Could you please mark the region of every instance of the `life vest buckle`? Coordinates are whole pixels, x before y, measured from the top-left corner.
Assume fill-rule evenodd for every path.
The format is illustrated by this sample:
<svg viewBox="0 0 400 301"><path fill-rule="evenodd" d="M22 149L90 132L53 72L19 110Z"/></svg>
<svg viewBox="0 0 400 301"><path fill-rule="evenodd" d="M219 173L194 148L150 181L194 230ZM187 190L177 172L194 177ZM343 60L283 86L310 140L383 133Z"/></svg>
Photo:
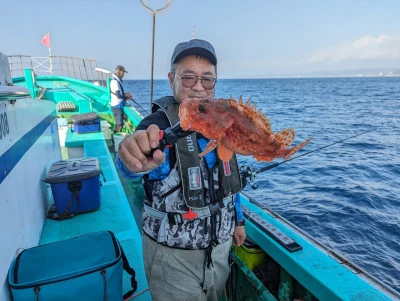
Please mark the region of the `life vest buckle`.
<svg viewBox="0 0 400 301"><path fill-rule="evenodd" d="M189 208L189 211L187 212L188 213L182 214L183 218L190 220L192 220L196 218L197 218L198 214L192 211L192 208Z"/></svg>
<svg viewBox="0 0 400 301"><path fill-rule="evenodd" d="M182 215L180 213L176 213L168 212L167 214L170 225L172 226L182 223Z"/></svg>
<svg viewBox="0 0 400 301"><path fill-rule="evenodd" d="M213 216L220 212L221 208L225 207L224 206L223 202L222 201L220 202L217 201L217 202L209 204L208 207L209 207L211 216Z"/></svg>

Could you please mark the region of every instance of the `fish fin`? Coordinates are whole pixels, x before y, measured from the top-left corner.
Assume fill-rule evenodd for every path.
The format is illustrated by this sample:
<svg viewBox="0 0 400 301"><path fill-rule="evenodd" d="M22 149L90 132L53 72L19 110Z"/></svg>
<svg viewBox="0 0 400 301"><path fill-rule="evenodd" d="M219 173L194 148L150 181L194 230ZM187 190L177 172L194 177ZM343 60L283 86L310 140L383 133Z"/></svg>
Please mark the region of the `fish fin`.
<svg viewBox="0 0 400 301"><path fill-rule="evenodd" d="M226 162L230 160L232 158L233 154L233 152L225 146L222 144L221 143L218 147L217 152L218 156L221 160Z"/></svg>
<svg viewBox="0 0 400 301"><path fill-rule="evenodd" d="M217 147L220 143L220 139L216 139L218 140L210 140L208 144L206 146L202 153L199 154L200 157L204 156L211 151Z"/></svg>
<svg viewBox="0 0 400 301"><path fill-rule="evenodd" d="M270 162L274 160L275 158L266 157L262 156L254 156L252 157L258 160L258 162L262 162L262 161L266 162Z"/></svg>
<svg viewBox="0 0 400 301"><path fill-rule="evenodd" d="M275 134L275 139L279 141L284 147L286 147L290 146L293 142L296 135L296 133L294 129L293 128L289 128L282 130Z"/></svg>
<svg viewBox="0 0 400 301"><path fill-rule="evenodd" d="M249 107L250 109L251 100L251 96L246 103L245 105Z"/></svg>
<svg viewBox="0 0 400 301"><path fill-rule="evenodd" d="M311 141L312 137L311 137L306 140L302 142L296 146L288 150L290 151L285 155L282 157L286 160L287 159L302 148L304 147Z"/></svg>

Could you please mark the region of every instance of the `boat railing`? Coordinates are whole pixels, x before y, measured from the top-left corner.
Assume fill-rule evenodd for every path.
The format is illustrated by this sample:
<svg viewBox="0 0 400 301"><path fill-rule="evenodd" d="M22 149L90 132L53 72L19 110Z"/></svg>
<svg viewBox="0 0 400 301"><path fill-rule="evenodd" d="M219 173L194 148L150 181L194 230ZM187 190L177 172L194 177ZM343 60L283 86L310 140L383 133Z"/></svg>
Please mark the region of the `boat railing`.
<svg viewBox="0 0 400 301"><path fill-rule="evenodd" d="M24 55L9 55L8 57L12 77L24 76L24 69L28 68L33 70L36 75L66 76L72 78L92 82L97 85L107 86L107 79L111 75L110 71L98 67L96 61L92 59L64 56L35 57Z"/></svg>

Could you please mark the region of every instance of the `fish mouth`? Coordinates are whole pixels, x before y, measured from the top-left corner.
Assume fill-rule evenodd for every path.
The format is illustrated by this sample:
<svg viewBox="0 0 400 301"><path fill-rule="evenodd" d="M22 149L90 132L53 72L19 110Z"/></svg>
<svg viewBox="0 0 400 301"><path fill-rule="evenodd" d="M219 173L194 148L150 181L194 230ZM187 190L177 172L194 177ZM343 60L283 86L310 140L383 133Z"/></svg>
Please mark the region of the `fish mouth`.
<svg viewBox="0 0 400 301"><path fill-rule="evenodd" d="M179 111L179 113L180 123L183 130L188 130L191 126L191 122L189 120L188 116L188 112L187 108L181 108Z"/></svg>
<svg viewBox="0 0 400 301"><path fill-rule="evenodd" d="M195 100L197 101L209 99L210 98L199 96L191 96L186 99L188 100Z"/></svg>

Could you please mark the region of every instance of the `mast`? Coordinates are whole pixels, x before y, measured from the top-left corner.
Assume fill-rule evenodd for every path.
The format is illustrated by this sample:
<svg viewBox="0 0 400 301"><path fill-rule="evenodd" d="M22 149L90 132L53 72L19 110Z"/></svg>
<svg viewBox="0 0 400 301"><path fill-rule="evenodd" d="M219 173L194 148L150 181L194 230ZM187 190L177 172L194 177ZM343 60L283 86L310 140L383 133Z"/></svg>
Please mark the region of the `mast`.
<svg viewBox="0 0 400 301"><path fill-rule="evenodd" d="M155 22L156 14L160 11L166 8L171 2L171 0L167 0L167 1L166 5L158 9L153 9L148 6L142 1L144 0L140 0L143 6L152 13L153 18L152 27L152 48L151 67L151 73L150 92L150 111L151 113L153 94L153 83L154 63L154 53L155 35Z"/></svg>
<svg viewBox="0 0 400 301"><path fill-rule="evenodd" d="M194 25L192 33L192 39L193 39L197 38L195 37L196 33L196 25Z"/></svg>

